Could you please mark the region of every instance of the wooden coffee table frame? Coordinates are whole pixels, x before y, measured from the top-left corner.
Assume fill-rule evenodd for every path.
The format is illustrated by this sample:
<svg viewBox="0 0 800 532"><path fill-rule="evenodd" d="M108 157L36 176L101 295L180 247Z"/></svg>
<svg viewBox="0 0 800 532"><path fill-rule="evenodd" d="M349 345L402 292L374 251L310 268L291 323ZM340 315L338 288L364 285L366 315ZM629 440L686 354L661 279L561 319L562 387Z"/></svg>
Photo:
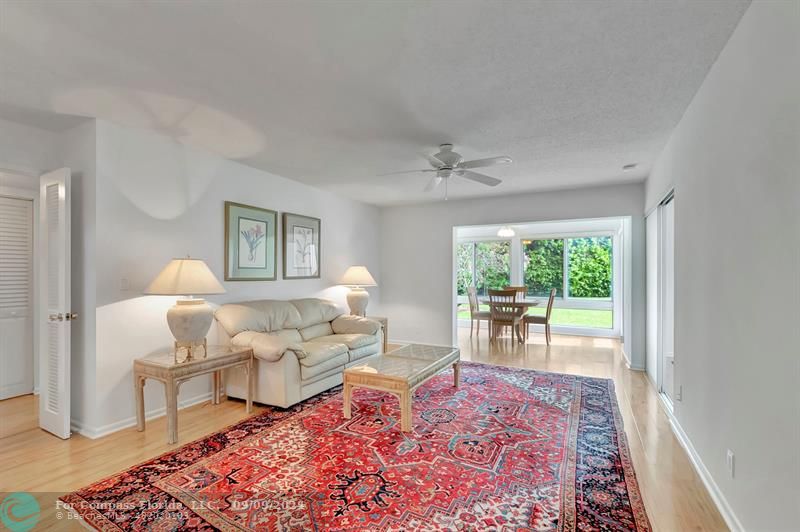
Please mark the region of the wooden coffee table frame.
<svg viewBox="0 0 800 532"><path fill-rule="evenodd" d="M385 375L378 373L372 373L352 371L345 370L343 377L343 411L345 419L351 419L352 415L351 408L352 394L353 388L365 388L379 390L396 395L399 400L401 415L401 431L406 432L412 431L412 398L415 390L430 379L439 374L449 366L452 366L454 374L454 387L458 388L460 383L460 351L456 348L456 361L446 360L450 357L444 357L440 368L436 369L426 378L412 386L409 386L408 377L401 377Z"/></svg>

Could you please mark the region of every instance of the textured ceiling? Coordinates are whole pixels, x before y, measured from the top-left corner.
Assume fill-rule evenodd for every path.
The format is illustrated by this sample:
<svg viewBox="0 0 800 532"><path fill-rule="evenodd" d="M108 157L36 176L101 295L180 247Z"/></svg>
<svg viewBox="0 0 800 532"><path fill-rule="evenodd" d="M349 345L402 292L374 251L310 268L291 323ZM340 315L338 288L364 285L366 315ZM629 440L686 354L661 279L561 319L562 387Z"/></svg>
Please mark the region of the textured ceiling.
<svg viewBox="0 0 800 532"><path fill-rule="evenodd" d="M449 188L450 198L642 180L749 3L737 0L524 2L447 1L429 2L316 1L266 2L30 1L0 0L0 109L21 108L103 118L127 125L151 128L256 167L376 204L428 200L441 196L441 192L423 193L426 175L376 176L381 173L427 167L420 153L434 153L439 143L449 142L468 159L509 154L515 163L485 170L505 181L495 189L457 179ZM638 162L638 169L625 173L621 166Z"/></svg>

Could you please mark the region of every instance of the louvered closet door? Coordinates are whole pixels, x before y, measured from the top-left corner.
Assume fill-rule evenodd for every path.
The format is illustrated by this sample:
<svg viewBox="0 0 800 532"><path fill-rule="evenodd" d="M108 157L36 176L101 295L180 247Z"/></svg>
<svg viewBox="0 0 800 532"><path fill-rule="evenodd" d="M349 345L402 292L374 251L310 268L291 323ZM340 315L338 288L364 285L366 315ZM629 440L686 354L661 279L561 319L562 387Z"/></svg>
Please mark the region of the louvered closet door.
<svg viewBox="0 0 800 532"><path fill-rule="evenodd" d="M40 427L62 438L70 437L70 354L71 326L74 316L70 307L70 170L60 169L40 177L41 197L40 201L39 248L40 265L39 282L41 307L44 311L40 320L40 370L39 386L40 390L39 419Z"/></svg>
<svg viewBox="0 0 800 532"><path fill-rule="evenodd" d="M33 231L33 204L31 200L0 196L0 400L20 395L32 393L34 384L33 373L33 277L32 273Z"/></svg>

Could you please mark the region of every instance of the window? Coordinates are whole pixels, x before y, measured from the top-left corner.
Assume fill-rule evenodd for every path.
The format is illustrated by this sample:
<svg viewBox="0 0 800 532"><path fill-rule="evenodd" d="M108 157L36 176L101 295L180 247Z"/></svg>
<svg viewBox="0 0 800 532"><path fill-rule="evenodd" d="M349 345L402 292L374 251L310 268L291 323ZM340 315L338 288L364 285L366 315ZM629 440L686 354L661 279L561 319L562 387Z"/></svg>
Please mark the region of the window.
<svg viewBox="0 0 800 532"><path fill-rule="evenodd" d="M548 298L552 288L556 288L556 297L562 299L556 303L552 317L552 324L585 328L613 328L613 238L609 236L580 236L563 238L522 239L522 279L527 289L527 297ZM544 314L547 310L542 306L528 310L532 314Z"/></svg>
<svg viewBox="0 0 800 532"><path fill-rule="evenodd" d="M568 254L568 292L570 298L597 298L610 299L612 294L612 239L608 236L600 237L567 238Z"/></svg>
<svg viewBox="0 0 800 532"><path fill-rule="evenodd" d="M564 275L564 239L544 239L542 240L523 240L523 275L524 283L527 288L527 296L532 297L548 297L552 288L557 288L556 297L563 297Z"/></svg>
<svg viewBox="0 0 800 532"><path fill-rule="evenodd" d="M458 318L465 321L470 317L466 298L468 288L474 286L479 296L485 300L489 290L518 284L526 286L526 297L540 300L540 304L529 309L528 314L546 314L546 302L552 289L556 290L556 300L552 315L552 325L580 329L615 329L614 300L614 236L598 232L590 233L577 232L554 236L512 238L508 240L461 240L456 247L458 310ZM488 306L482 305L481 310L488 310Z"/></svg>
<svg viewBox="0 0 800 532"><path fill-rule="evenodd" d="M489 289L502 288L510 284L510 241L477 241L457 244L457 287L458 295L466 296L468 286L475 286L479 296L487 295Z"/></svg>

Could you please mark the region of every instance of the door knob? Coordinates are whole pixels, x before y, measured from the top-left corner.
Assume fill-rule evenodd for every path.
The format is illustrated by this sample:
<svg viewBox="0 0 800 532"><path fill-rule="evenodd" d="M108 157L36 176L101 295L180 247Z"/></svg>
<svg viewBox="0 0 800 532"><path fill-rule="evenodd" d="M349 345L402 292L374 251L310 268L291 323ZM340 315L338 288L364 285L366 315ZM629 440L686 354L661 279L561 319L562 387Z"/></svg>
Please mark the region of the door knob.
<svg viewBox="0 0 800 532"><path fill-rule="evenodd" d="M78 316L78 314L76 313L68 313L65 315L65 319L68 321L73 320L71 321L77 320Z"/></svg>
<svg viewBox="0 0 800 532"><path fill-rule="evenodd" d="M62 313L57 313L59 314L50 314L49 317L49 321L63 321L64 317Z"/></svg>

